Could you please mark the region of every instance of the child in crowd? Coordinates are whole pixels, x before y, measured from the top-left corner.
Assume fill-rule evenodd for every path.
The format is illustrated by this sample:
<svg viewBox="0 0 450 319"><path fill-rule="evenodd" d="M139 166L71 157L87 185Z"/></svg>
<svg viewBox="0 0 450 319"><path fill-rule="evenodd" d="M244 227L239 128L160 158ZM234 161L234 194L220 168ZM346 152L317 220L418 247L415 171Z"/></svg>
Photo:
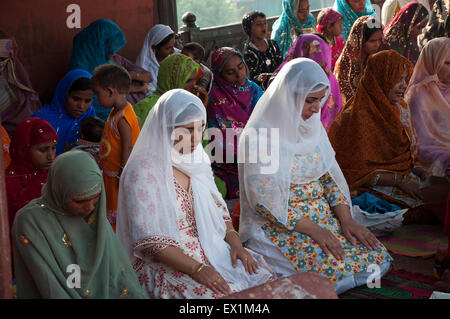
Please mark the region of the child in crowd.
<svg viewBox="0 0 450 319"><path fill-rule="evenodd" d="M107 202L107 216L114 229L115 228L120 175L130 155L134 145L140 132L139 123L132 106L126 98L131 86L131 78L127 71L122 67L114 64L105 64L96 68L92 80L92 87L97 96L99 103L105 108L112 109L105 126L100 144L100 167L103 171Z"/></svg>
<svg viewBox="0 0 450 319"><path fill-rule="evenodd" d="M100 118L95 116L85 117L81 123L79 133L80 139L76 143L76 149L82 150L87 152L94 156L97 162L100 163L100 144L103 132L105 126L105 122Z"/></svg>
<svg viewBox="0 0 450 319"><path fill-rule="evenodd" d="M343 50L345 45L345 41L341 36L343 21L343 17L340 13L336 11L331 8L325 8L320 11L317 20L318 24L317 27L317 31L325 37L332 50L332 70L334 70L336 62Z"/></svg>
<svg viewBox="0 0 450 319"><path fill-rule="evenodd" d="M199 43L195 42L190 42L183 46L181 53L190 57L197 63L200 64L200 69L197 76L197 84L204 89L209 92L210 91L213 78L212 73L205 65L201 63L203 61L205 54L205 49Z"/></svg>
<svg viewBox="0 0 450 319"><path fill-rule="evenodd" d="M242 22L244 32L248 35L249 39L245 45L244 50L244 58L249 70L249 79L260 85L263 89L267 88L269 79L271 75L279 66L283 61L281 51L276 41L267 39L268 28L265 14L258 11L253 11L244 15Z"/></svg>

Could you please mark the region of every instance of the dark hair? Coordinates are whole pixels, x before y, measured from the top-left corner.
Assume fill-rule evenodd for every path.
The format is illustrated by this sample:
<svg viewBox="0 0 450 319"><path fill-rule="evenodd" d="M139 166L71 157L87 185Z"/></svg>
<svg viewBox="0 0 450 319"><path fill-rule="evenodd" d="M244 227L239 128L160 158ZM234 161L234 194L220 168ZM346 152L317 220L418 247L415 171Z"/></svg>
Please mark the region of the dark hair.
<svg viewBox="0 0 450 319"><path fill-rule="evenodd" d="M363 43L367 42L372 35L379 31L383 32L383 29L380 22L375 18L374 17L368 18L364 24L363 39Z"/></svg>
<svg viewBox="0 0 450 319"><path fill-rule="evenodd" d="M94 116L88 116L82 120L80 127L80 132L83 138L84 139L90 142L99 143L101 140L105 124L105 123L101 118Z"/></svg>
<svg viewBox="0 0 450 319"><path fill-rule="evenodd" d="M203 46L196 42L190 42L183 46L182 52L184 51L191 52L194 56L195 59L203 60L203 59L205 55L205 50Z"/></svg>
<svg viewBox="0 0 450 319"><path fill-rule="evenodd" d="M94 74L90 83L98 85L103 88L107 88L110 87L118 90L121 94L129 92L131 84L131 78L127 70L121 66L109 63L98 66L94 71Z"/></svg>
<svg viewBox="0 0 450 319"><path fill-rule="evenodd" d="M314 33L310 33L320 38L326 42L327 44L328 42L328 41L323 34L316 32L312 32Z"/></svg>
<svg viewBox="0 0 450 319"><path fill-rule="evenodd" d="M79 91L92 90L91 83L91 79L90 79L86 77L81 77L73 82L68 92L69 93L73 91Z"/></svg>
<svg viewBox="0 0 450 319"><path fill-rule="evenodd" d="M155 46L156 50L159 50L160 49L171 41L175 36L175 34L173 33L169 35L163 40L158 44Z"/></svg>
<svg viewBox="0 0 450 319"><path fill-rule="evenodd" d="M266 18L266 16L263 12L255 10L247 13L243 16L242 23L243 28L245 33L250 37L251 35L251 30L253 22L254 19L258 17L265 18Z"/></svg>

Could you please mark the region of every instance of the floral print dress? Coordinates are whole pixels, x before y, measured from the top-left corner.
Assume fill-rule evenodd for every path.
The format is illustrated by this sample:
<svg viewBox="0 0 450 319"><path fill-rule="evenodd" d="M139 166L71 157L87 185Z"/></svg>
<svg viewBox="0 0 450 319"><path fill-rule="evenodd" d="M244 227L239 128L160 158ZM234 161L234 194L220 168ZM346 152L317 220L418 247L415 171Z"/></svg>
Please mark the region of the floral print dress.
<svg viewBox="0 0 450 319"><path fill-rule="evenodd" d="M138 275L139 281L142 287L148 294L150 298L157 299L216 299L224 296L214 292L207 287L197 282L190 276L154 260L147 262L137 258L133 266ZM182 208L178 212L177 218L181 247L186 255L208 266L211 266L205 255L201 245L195 219L193 195L191 186L187 192L176 180L174 180L178 206ZM150 258L170 245L171 244L162 239L160 243L149 248L145 254L146 259ZM217 203L219 209L222 211L225 222L232 222L227 208ZM238 291L234 288L232 283L228 282L232 292Z"/></svg>
<svg viewBox="0 0 450 319"><path fill-rule="evenodd" d="M315 161L312 155L307 156L296 156L292 171L292 177L288 210L288 226L286 227L277 222L270 212L261 207L256 208L258 212L268 220L262 227L265 234L295 268L299 272L317 272L327 277L335 283L353 274L366 271L369 265L374 264L380 265L392 260L385 247L380 242L376 251L370 251L362 244L354 246L344 237L339 220L333 212L332 207L342 204L349 204L328 172L318 180L305 184L299 184L296 176L304 176L309 174L302 171L302 161ZM309 236L294 231L297 221L302 218L308 218L323 228L328 230L339 240L346 255L345 260L337 260L333 255L327 256L315 241Z"/></svg>

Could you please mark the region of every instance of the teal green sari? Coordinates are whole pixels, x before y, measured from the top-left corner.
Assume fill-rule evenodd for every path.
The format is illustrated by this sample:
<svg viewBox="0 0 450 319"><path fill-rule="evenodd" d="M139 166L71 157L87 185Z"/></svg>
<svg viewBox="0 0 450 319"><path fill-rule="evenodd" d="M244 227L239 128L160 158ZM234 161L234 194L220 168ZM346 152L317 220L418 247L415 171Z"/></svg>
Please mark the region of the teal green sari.
<svg viewBox="0 0 450 319"><path fill-rule="evenodd" d="M32 201L18 212L14 221L12 233L14 249L14 263L18 298L70 299L89 298L147 298L140 286L137 277L123 248L106 218L106 200L101 172L92 156L82 151L70 151L59 156L54 162L49 172L48 179L43 189L43 196ZM67 201L76 198L91 198L100 192L100 197L93 210L86 218L72 215L64 208Z"/></svg>

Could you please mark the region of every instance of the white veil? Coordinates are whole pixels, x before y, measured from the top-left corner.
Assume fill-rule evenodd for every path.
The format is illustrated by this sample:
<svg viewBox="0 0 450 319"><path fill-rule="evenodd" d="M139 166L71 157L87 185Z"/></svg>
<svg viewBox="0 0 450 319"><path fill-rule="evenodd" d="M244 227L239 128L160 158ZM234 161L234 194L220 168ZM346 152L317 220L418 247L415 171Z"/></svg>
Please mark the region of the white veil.
<svg viewBox="0 0 450 319"><path fill-rule="evenodd" d="M256 212L256 205L265 207L282 225L287 225L288 208L290 185L293 177L296 184L304 184L318 179L328 171L346 198L351 208L351 199L347 183L335 159L335 153L330 143L326 132L320 120L321 116L320 112L315 114L305 122L301 116L306 97L311 93L320 91L328 87L327 93L321 102L321 109L329 95L329 80L322 68L315 61L305 58L297 58L286 64L281 70L257 104L239 139L238 156L241 210L240 221L240 229L241 239L245 241L249 239L255 231L267 221ZM300 170L306 173L301 176L291 176L295 155L319 154L318 161L312 161ZM272 156L276 157L270 164L274 169L268 169L268 164L261 160L260 154L271 149ZM255 133L257 137L258 143L250 142ZM252 162L252 158L257 153L257 160ZM263 134L266 129L268 134Z"/></svg>
<svg viewBox="0 0 450 319"><path fill-rule="evenodd" d="M232 268L229 245L225 242L226 226L221 212L217 206L217 202L226 207L225 203L215 184L209 158L200 143L191 154L183 155L173 149L173 128L197 121L206 121L206 110L200 99L189 92L181 89L176 89L167 92L160 97L154 108L150 111L120 180L117 226L117 234L129 254L130 259L146 258L146 249L161 242L180 247L177 220L177 206L172 165L189 176L193 193L195 216L201 245L208 260L224 279L234 283L239 290L245 289L264 282L271 278L271 273L263 268L255 275L248 275L240 261L237 268Z"/></svg>
<svg viewBox="0 0 450 319"><path fill-rule="evenodd" d="M150 91L155 91L157 86L157 78L160 66L158 62L154 53L153 46L155 46L162 42L165 38L174 33L174 32L169 26L161 24L157 24L151 28L147 34L145 39L140 53L137 59L136 64L143 68L149 72L153 78L153 82L151 82L153 87Z"/></svg>

